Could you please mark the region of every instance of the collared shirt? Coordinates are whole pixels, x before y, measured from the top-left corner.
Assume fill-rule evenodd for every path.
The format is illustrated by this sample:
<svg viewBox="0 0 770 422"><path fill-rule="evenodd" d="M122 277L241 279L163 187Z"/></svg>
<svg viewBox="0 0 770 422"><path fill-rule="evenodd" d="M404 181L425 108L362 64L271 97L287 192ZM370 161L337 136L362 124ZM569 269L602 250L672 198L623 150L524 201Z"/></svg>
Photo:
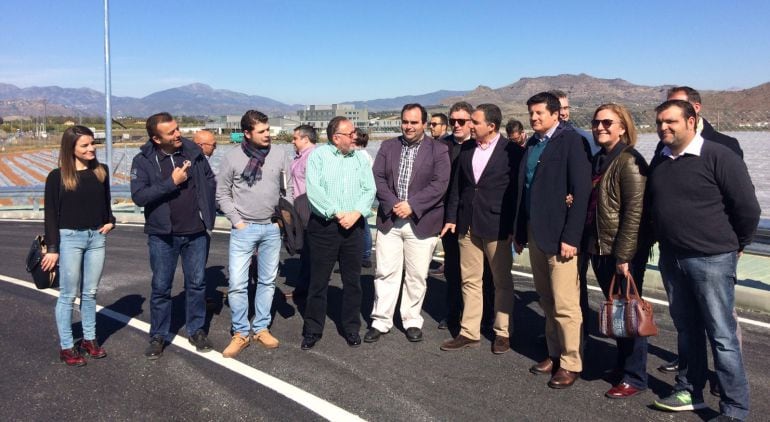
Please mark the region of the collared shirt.
<svg viewBox="0 0 770 422"><path fill-rule="evenodd" d="M306 170L308 158L317 145L314 144L309 144L307 148L297 153L290 165L290 171L292 178L293 195L296 198L306 193Z"/></svg>
<svg viewBox="0 0 770 422"><path fill-rule="evenodd" d="M306 174L306 189L312 212L328 220L333 220L338 212L358 211L364 217L370 216L376 190L372 171L367 159L363 154L353 151L347 154L342 154L332 143L317 147L308 159Z"/></svg>
<svg viewBox="0 0 770 422"><path fill-rule="evenodd" d="M475 182L478 182L489 160L493 153L497 143L500 138L499 132L486 146L483 145L476 139L476 147L472 159L472 166Z"/></svg>
<svg viewBox="0 0 770 422"><path fill-rule="evenodd" d="M536 132L534 136L538 141L538 143L528 146L526 166L524 193L525 209L528 219L530 214L531 194L531 188L535 173L540 157L542 154L549 141L555 132L559 124L557 124L552 127L543 135Z"/></svg>
<svg viewBox="0 0 770 422"><path fill-rule="evenodd" d="M698 156L700 156L704 141L704 140L698 132L690 142L686 148L678 155L674 155L668 145L661 150L661 154L673 160L675 160L680 157L687 154Z"/></svg>
<svg viewBox="0 0 770 422"><path fill-rule="evenodd" d="M703 118L700 116L698 116L696 131L697 136L698 135L702 135L701 134L703 130L704 126Z"/></svg>
<svg viewBox="0 0 770 422"><path fill-rule="evenodd" d="M420 139L412 143L407 142L403 137L399 137L402 146L401 150L399 166L399 174L397 184L397 193L400 200L404 201L408 199L408 189L411 178L415 157L424 138L424 134Z"/></svg>

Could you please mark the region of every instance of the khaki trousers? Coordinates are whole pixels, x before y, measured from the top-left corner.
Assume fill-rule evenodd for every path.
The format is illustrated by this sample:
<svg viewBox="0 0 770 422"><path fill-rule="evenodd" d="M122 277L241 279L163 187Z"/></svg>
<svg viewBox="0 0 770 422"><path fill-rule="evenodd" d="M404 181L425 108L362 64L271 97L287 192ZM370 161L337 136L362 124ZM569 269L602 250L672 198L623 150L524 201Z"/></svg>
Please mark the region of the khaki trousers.
<svg viewBox="0 0 770 422"><path fill-rule="evenodd" d="M483 310L483 285L484 255L490 263L495 290L495 298L494 309L495 313L494 330L496 336L509 338L509 329L510 317L513 310L513 281L511 273L512 261L511 240L485 240L473 235L470 230L459 239L461 278L461 287L464 306L462 316L460 334L473 340L480 340L480 327Z"/></svg>
<svg viewBox="0 0 770 422"><path fill-rule="evenodd" d="M381 332L388 332L393 325L393 317L400 292L401 296L400 312L403 328L422 328L423 322L421 311L427 288L426 282L432 255L439 237L418 238L414 233L413 223L399 218L387 233L378 231L375 249L376 257L376 267L374 284L375 290L375 300L371 316L372 320L372 327Z"/></svg>
<svg viewBox="0 0 770 422"><path fill-rule="evenodd" d="M545 333L549 356L554 357L559 357L560 367L573 372L581 372L583 367L580 353L581 343L582 317L580 302L580 289L578 275L577 256L566 260L557 255L549 255L539 249L532 232L528 226L528 237L529 253L533 275L535 288L540 298L539 302L545 315Z"/></svg>

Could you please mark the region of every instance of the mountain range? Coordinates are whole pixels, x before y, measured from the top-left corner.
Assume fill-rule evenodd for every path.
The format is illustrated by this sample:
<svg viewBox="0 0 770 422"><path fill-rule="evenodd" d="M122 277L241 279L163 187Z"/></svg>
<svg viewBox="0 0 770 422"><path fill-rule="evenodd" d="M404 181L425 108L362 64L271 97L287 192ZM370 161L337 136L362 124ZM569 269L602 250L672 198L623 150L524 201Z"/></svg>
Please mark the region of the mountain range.
<svg viewBox="0 0 770 422"><path fill-rule="evenodd" d="M403 104L415 102L430 106L447 106L459 100L465 100L472 104L489 103L499 104L505 113L525 113L525 100L535 93L552 89L559 89L569 93L571 105L578 107L594 107L605 102L618 102L633 108L652 108L664 99L666 90L673 85L648 86L637 85L621 79L603 79L584 74L523 78L511 84L498 88L479 86L471 91L456 91L442 90L424 94L360 101L339 102L353 104L358 108L367 108L371 111L399 110ZM257 109L270 114L291 114L305 107L300 104L286 104L266 97L213 88L204 84L196 83L153 93L142 98L112 96L112 112L114 116L145 117L162 109L176 115L211 115L240 114L249 109ZM64 88L57 86L20 88L10 84L0 83L0 116L40 116L44 115L85 116L103 115L104 93L88 88ZM704 107L712 110L721 109L736 111L766 110L770 104L770 82L752 88L740 90L702 91Z"/></svg>

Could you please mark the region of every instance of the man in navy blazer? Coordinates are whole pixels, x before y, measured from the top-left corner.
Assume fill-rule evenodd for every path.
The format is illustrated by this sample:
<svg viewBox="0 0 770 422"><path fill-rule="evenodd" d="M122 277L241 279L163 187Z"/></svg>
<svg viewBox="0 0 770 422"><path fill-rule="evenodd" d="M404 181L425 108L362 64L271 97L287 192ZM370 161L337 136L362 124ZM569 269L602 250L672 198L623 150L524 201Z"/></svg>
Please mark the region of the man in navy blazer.
<svg viewBox="0 0 770 422"><path fill-rule="evenodd" d="M559 121L560 101L554 94L543 92L531 97L527 102L532 127L535 133L529 140L519 173L517 215L515 237L517 253L528 244L534 282L546 320L545 331L549 357L529 369L536 374L553 374L547 385L553 388L566 388L573 384L583 369L580 351L582 318L579 297L578 264L578 251L585 222L591 186L591 167L583 138L568 123ZM568 194L574 198L569 207L565 199Z"/></svg>
<svg viewBox="0 0 770 422"><path fill-rule="evenodd" d="M421 310L427 287L426 280L432 255L444 217L444 196L449 182L451 166L447 146L425 135L427 112L421 104L406 104L401 111L401 136L383 142L374 162L373 169L378 201L377 224L375 295L371 327L363 338L366 343L373 343L392 328L396 303L401 292L400 314L407 339L413 342L421 341L423 320ZM404 277L402 288L402 273Z"/></svg>
<svg viewBox="0 0 770 422"><path fill-rule="evenodd" d="M495 311L493 353L500 354L509 351L509 321L513 306L513 283L510 271L512 264L511 243L516 200L516 182L519 164L523 150L499 134L502 117L499 107L492 104L480 104L471 115L473 141L463 143L458 158L456 172L453 176L448 202L446 223L442 232L442 236L449 231L457 233L460 247L460 263L462 279L462 295L464 304L459 335L441 344L441 350L457 350L469 347L478 347L480 343L480 326L482 314L482 288L483 262L485 255L490 264L495 291Z"/></svg>

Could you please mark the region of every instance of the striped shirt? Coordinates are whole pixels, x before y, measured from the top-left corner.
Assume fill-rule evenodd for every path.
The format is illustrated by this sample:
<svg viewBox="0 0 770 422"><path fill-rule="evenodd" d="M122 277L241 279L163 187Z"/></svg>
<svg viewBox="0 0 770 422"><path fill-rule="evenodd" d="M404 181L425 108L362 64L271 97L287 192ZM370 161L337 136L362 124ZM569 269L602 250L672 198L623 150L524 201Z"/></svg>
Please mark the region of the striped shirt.
<svg viewBox="0 0 770 422"><path fill-rule="evenodd" d="M400 200L404 201L408 199L408 189L411 177L415 158L421 144L421 140L410 144L402 138L400 140L402 145L400 157L399 174L397 184L397 193Z"/></svg>
<svg viewBox="0 0 770 422"><path fill-rule="evenodd" d="M370 216L376 190L372 171L366 156L355 151L343 155L332 143L316 147L308 160L306 174L306 183L307 193L312 212L328 220L333 220L338 212L358 211L364 217Z"/></svg>

